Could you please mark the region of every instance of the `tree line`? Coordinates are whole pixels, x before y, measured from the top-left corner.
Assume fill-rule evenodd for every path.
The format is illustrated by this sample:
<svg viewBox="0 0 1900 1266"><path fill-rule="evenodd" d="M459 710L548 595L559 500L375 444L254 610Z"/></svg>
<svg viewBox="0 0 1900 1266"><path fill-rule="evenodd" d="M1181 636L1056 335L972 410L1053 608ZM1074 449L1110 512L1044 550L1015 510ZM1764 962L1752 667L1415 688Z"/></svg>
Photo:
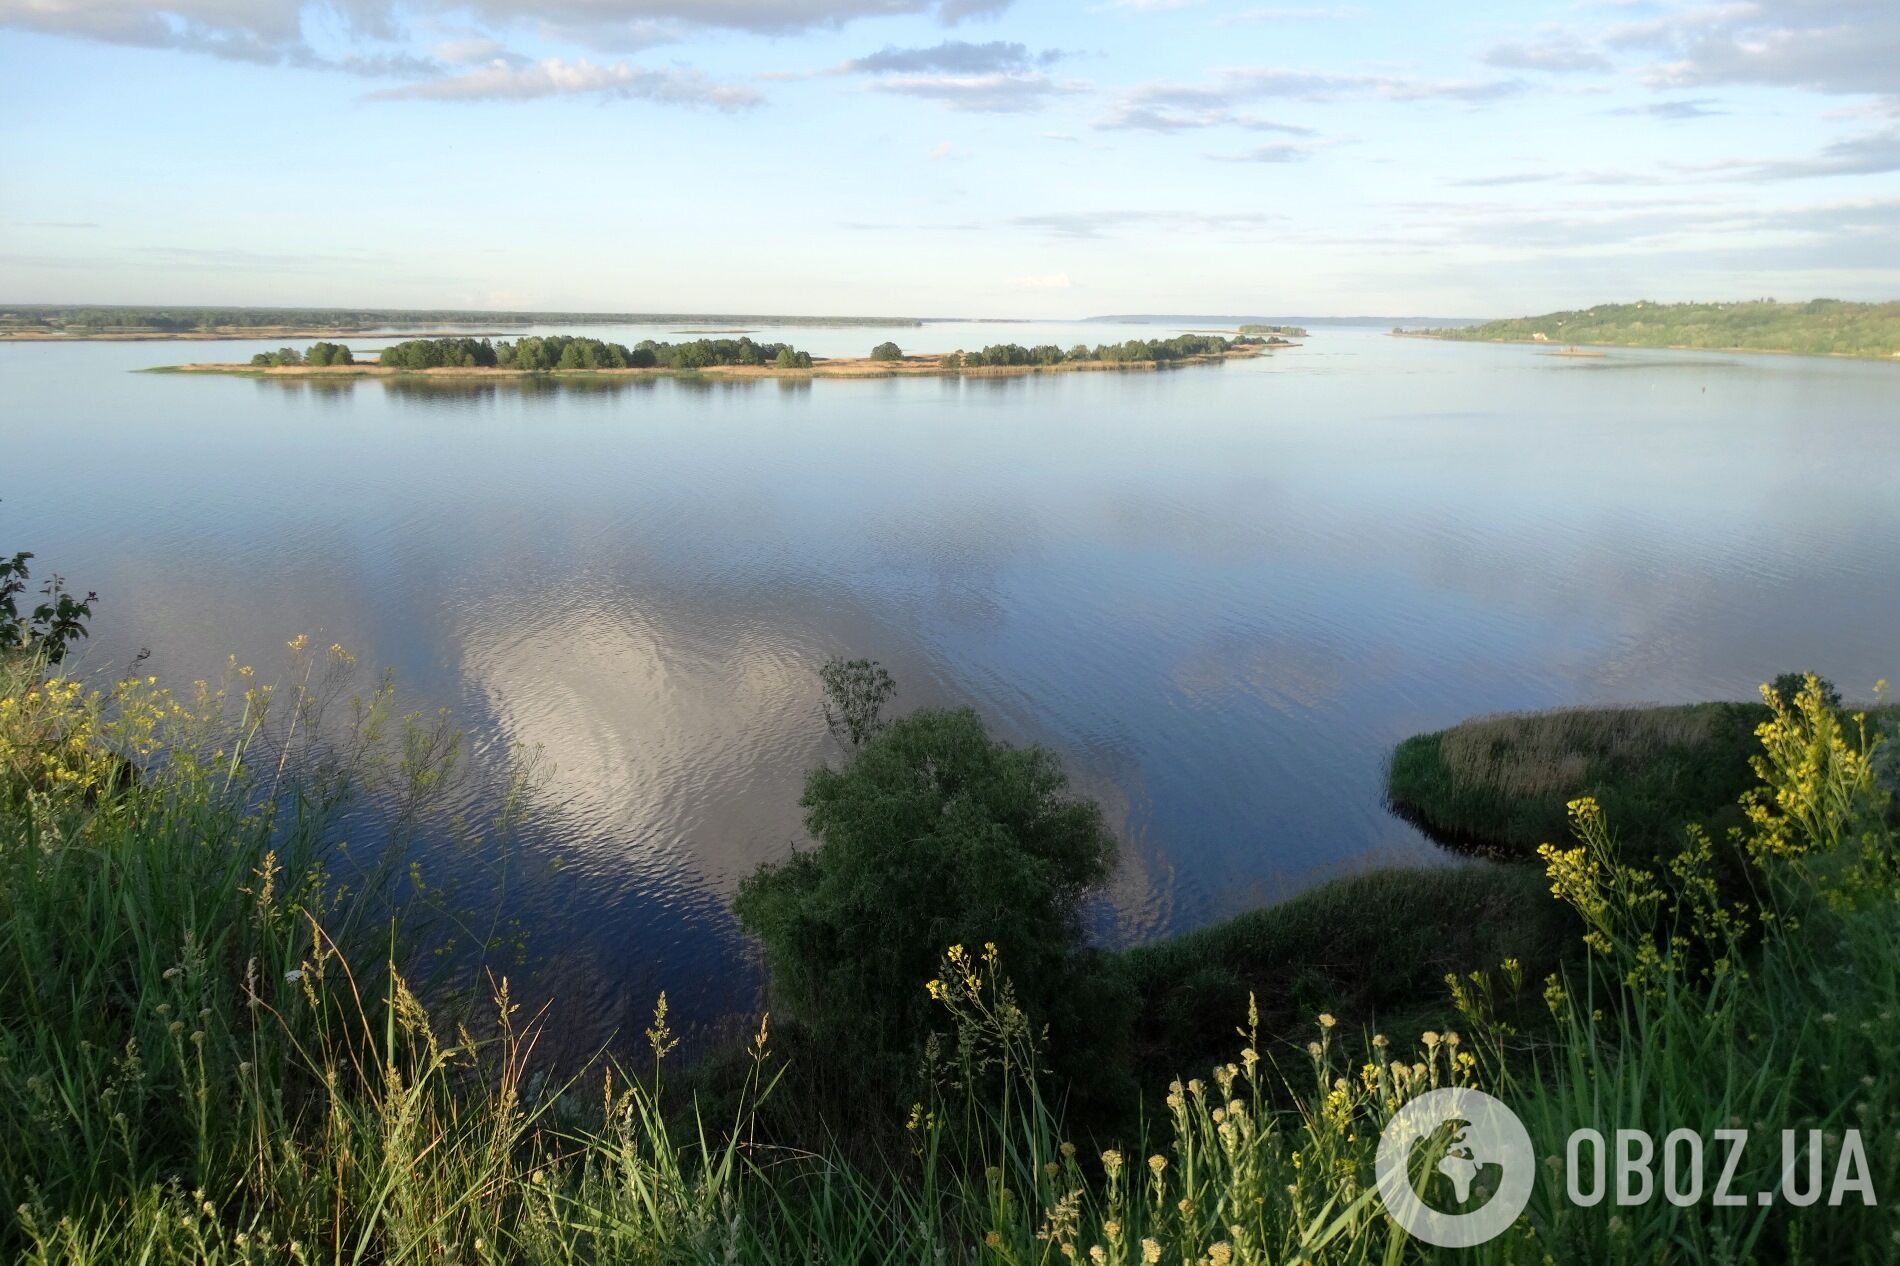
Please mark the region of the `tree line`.
<svg viewBox="0 0 1900 1266"><path fill-rule="evenodd" d="M1095 345L1077 344L1066 351L1055 345L1024 346L1012 343L987 346L979 351L954 351L943 358L943 365L948 368L998 366L1050 366L1065 363L1163 363L1203 356L1219 355L1241 347L1266 345L1267 339L1245 335L1230 339L1215 335L1184 334L1167 339L1129 340L1121 343Z"/></svg>
<svg viewBox="0 0 1900 1266"><path fill-rule="evenodd" d="M351 349L335 342L317 341L305 352L286 346L275 351L258 353L251 358L250 365L258 367L272 367L295 366L321 367L351 365L355 363Z"/></svg>
<svg viewBox="0 0 1900 1266"><path fill-rule="evenodd" d="M757 343L749 337L704 339L673 343L644 340L632 347L583 336L551 335L499 341L464 337L408 340L382 349L378 362L385 366L414 370L450 367L508 369L531 372L656 368L688 370L727 365L767 365L790 369L811 368L810 354L783 343Z"/></svg>

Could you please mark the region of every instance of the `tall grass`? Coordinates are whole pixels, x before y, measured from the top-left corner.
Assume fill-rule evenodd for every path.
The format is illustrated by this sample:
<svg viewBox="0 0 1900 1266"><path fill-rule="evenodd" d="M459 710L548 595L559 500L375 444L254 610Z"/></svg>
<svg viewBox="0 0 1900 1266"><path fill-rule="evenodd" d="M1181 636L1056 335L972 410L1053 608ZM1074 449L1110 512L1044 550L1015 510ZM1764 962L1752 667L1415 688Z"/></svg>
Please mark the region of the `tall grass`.
<svg viewBox="0 0 1900 1266"><path fill-rule="evenodd" d="M1680 843L1682 827L1691 822L1740 823L1736 800L1754 782L1748 759L1758 746L1753 730L1770 716L1765 706L1733 703L1707 703L1680 706L1583 708L1473 718L1447 730L1406 739L1394 752L1388 775L1388 795L1395 808L1447 843L1525 860L1533 856L1537 846L1567 832L1565 804L1584 795L1597 799L1615 821L1625 847L1667 857Z"/></svg>
<svg viewBox="0 0 1900 1266"><path fill-rule="evenodd" d="M1128 1138L1071 1139L1034 1018L1023 1014L993 950L950 946L930 989L948 1036L929 1051L928 1086L885 1161L851 1164L824 1136L794 1141L759 1133L760 1106L788 1090L768 1023L752 1042L740 1091L717 1119L680 1103L663 1006L647 1032L648 1058L555 1081L534 1060L539 1025L496 980L487 1013L426 1011L418 984L400 865L339 854L339 812L371 769L408 784L394 799L419 811L440 789L452 747L425 718L401 724L379 691L325 722L315 672L282 708L243 678L180 703L146 680L100 694L16 660L0 691L0 1192L15 1214L0 1251L31 1263L228 1262L938 1261L1016 1263L1396 1262L1433 1256L1383 1217L1371 1178L1383 1123L1418 1090L1452 1083L1487 1087L1522 1114L1540 1151L1559 1156L1572 1128L1864 1128L1879 1192L1894 1191L1896 1089L1881 1064L1900 1036L1900 907L1872 735L1846 728L1813 697L1769 711L1742 850L1757 886L1743 905L1710 879L1710 842L1693 836L1668 868L1632 868L1593 802L1574 806L1575 845L1547 851L1549 881L1586 927L1589 965L1538 982L1514 960L1449 984L1461 1031L1348 1036L1327 1014L1274 1034L1238 1013L1232 1060L1173 1086ZM1884 1209L1569 1205L1558 1170L1545 1170L1526 1214L1503 1237L1460 1257L1490 1261L1888 1261L1896 1228ZM1750 1149L1738 1189L1773 1187L1780 1157L1774 1146ZM1551 1019L1532 1028L1504 1004L1526 990L1542 993Z"/></svg>

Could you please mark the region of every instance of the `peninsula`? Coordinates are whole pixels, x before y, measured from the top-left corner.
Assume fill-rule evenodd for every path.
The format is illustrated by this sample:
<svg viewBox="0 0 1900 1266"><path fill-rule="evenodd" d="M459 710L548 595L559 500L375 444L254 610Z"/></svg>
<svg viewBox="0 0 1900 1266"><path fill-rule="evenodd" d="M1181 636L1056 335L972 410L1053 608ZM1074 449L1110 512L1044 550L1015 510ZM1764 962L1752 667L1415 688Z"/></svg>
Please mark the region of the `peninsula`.
<svg viewBox="0 0 1900 1266"><path fill-rule="evenodd" d="M1546 343L1563 345L1779 353L1875 359L1900 359L1900 302L1862 303L1823 299L1800 303L1782 303L1766 299L1731 303L1636 303L1607 305L1460 327L1392 331L1396 335L1459 341Z"/></svg>

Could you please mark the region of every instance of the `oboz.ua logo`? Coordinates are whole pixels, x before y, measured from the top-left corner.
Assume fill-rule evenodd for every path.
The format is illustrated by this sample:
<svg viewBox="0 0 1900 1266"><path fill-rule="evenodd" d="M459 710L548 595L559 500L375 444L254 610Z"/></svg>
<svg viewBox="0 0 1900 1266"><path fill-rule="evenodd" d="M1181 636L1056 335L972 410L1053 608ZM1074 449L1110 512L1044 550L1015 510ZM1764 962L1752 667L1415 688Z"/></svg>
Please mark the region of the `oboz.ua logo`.
<svg viewBox="0 0 1900 1266"><path fill-rule="evenodd" d="M1527 1206L1535 1180L1535 1159L1530 1138L1518 1116L1497 1098L1476 1089L1455 1087L1433 1090L1408 1102L1393 1116L1382 1133L1375 1166L1378 1191L1391 1218L1410 1235L1438 1247L1465 1248L1486 1242L1504 1231Z"/></svg>
<svg viewBox="0 0 1900 1266"><path fill-rule="evenodd" d="M1469 1088L1443 1088L1411 1100L1396 1113L1382 1133L1375 1166L1377 1189L1391 1218L1410 1235L1439 1247L1461 1248L1479 1245L1502 1233L1526 1209L1536 1178L1532 1143L1519 1117L1494 1096ZM1782 1129L1780 1165L1753 1199L1737 1186L1746 1170L1742 1162L1750 1132L1735 1127L1713 1131L1721 1154L1712 1156L1695 1130L1674 1129L1658 1144L1644 1130L1617 1129L1612 1146L1595 1128L1581 1127L1571 1132L1564 1160L1566 1197L1576 1207L1594 1207L1612 1195L1617 1206L1641 1205L1659 1197L1681 1207L1704 1201L1727 1207L1786 1205L1801 1209L1822 1202L1837 1207L1857 1197L1868 1208L1878 1204L1865 1148L1857 1128L1834 1136L1817 1129ZM1838 1151L1832 1182L1826 1183L1826 1152Z"/></svg>

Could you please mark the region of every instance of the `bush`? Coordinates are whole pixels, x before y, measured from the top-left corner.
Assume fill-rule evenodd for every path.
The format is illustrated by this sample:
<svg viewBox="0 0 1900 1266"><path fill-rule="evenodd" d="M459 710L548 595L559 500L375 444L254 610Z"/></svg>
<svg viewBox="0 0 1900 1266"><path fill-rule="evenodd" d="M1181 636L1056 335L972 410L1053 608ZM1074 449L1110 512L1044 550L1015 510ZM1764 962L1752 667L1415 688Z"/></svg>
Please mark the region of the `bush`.
<svg viewBox="0 0 1900 1266"><path fill-rule="evenodd" d="M1792 672L1779 674L1767 688L1782 708L1793 708L1806 685L1809 674L1801 672ZM1815 677L1822 703L1829 708L1838 710L1843 702L1840 692L1832 682L1824 678Z"/></svg>
<svg viewBox="0 0 1900 1266"><path fill-rule="evenodd" d="M1221 1056L1231 1044L1234 1021L1254 1000L1262 1030L1277 1035L1298 1032L1319 1012L1336 1013L1350 1030L1403 1028L1412 1020L1425 1027L1449 1017L1450 1008L1439 989L1445 977L1516 957L1534 980L1555 969L1581 933L1573 915L1549 898L1547 880L1534 868L1481 864L1384 869L1334 880L1286 901L1154 944L1130 949L1116 956L1139 1004L1134 1026L1134 1056L1139 1068L1159 1072L1198 1067Z"/></svg>
<svg viewBox="0 0 1900 1266"><path fill-rule="evenodd" d="M881 362L895 362L903 359L903 353L899 346L893 342L886 341L875 346L870 353L870 360Z"/></svg>
<svg viewBox="0 0 1900 1266"><path fill-rule="evenodd" d="M762 940L774 1007L802 1022L825 1059L862 1071L861 1083L903 1092L937 1013L924 987L948 944L997 945L1008 962L1027 1011L1040 1019L1059 1010L1081 968L1081 899L1110 875L1117 849L1096 805L1073 797L1055 756L1040 747L1015 747L991 738L973 710L921 710L893 722L863 742L844 767L811 770L801 803L818 846L744 879L734 906L744 929Z"/></svg>
<svg viewBox="0 0 1900 1266"><path fill-rule="evenodd" d="M62 576L53 575L39 587L44 600L22 614L17 601L30 580L28 563L35 555L21 550L10 559L0 559L0 655L22 652L51 664L60 663L71 643L89 636L86 624L98 595L89 592L83 600L66 591Z"/></svg>

